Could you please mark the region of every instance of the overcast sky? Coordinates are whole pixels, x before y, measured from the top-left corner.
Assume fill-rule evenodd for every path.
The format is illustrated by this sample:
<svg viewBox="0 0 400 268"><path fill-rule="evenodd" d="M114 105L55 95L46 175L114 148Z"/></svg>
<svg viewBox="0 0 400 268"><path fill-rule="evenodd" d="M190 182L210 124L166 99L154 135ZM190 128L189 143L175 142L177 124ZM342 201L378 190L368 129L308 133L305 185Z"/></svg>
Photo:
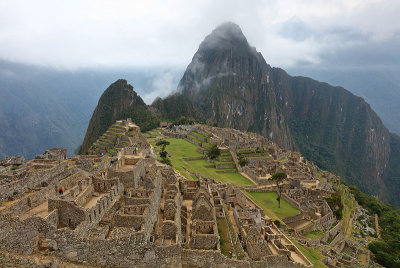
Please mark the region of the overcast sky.
<svg viewBox="0 0 400 268"><path fill-rule="evenodd" d="M400 56L400 0L293 0L253 1L217 0L186 1L116 0L108 1L92 0L67 1L47 0L24 1L12 0L0 0L0 59L18 62L45 65L59 68L75 69L85 67L120 67L163 66L183 68L187 66L202 40L217 26L226 21L235 22L241 27L250 44L263 54L268 64L285 68L296 66L318 65L333 68L341 67L356 68L400 66Z"/></svg>

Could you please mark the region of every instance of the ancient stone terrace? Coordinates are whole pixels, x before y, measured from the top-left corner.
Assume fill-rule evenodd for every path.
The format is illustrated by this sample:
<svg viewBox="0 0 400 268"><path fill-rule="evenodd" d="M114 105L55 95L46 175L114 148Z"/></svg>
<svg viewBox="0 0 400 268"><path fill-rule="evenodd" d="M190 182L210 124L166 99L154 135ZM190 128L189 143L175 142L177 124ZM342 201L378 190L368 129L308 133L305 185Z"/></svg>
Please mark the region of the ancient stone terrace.
<svg viewBox="0 0 400 268"><path fill-rule="evenodd" d="M317 190L313 190L302 186L294 187L287 190L282 195L282 197L301 211L301 214L289 218L283 219L285 223L292 228L301 233L317 230L325 231L330 229L331 227L337 220L328 204L322 198L325 194ZM307 226L309 228L303 228Z"/></svg>
<svg viewBox="0 0 400 268"><path fill-rule="evenodd" d="M107 153L115 157L119 151L124 148L127 148L127 150L137 150L140 148L149 147L149 146L146 140L140 133L140 128L134 124L130 118L126 120L119 120L113 125L89 148L88 153L97 155L103 152Z"/></svg>

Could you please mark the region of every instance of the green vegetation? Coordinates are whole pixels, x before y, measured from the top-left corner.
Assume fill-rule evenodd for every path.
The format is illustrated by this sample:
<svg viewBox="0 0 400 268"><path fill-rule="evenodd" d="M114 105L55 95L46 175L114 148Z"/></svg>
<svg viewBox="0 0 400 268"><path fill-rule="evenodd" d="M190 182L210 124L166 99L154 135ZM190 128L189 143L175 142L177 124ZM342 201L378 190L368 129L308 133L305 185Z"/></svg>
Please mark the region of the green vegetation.
<svg viewBox="0 0 400 268"><path fill-rule="evenodd" d="M325 199L332 210L334 215L340 220L343 216L343 207L342 198L340 194L336 191L332 196L324 198Z"/></svg>
<svg viewBox="0 0 400 268"><path fill-rule="evenodd" d="M307 248L301 245L294 240L292 239L290 239L296 246L306 257L314 266L316 268L327 268L327 267L322 261L322 260L324 257L315 249L311 248Z"/></svg>
<svg viewBox="0 0 400 268"><path fill-rule="evenodd" d="M195 131L193 131L192 134L193 134L200 137L200 138L207 139L207 141L209 137L205 136L205 135Z"/></svg>
<svg viewBox="0 0 400 268"><path fill-rule="evenodd" d="M229 234L229 231L227 222L225 218L217 218L217 222L218 230L220 237L220 239L221 253L231 258L232 257L232 253L234 250L233 246L232 246Z"/></svg>
<svg viewBox="0 0 400 268"><path fill-rule="evenodd" d="M174 120L170 126L172 129L172 126L179 125L188 125L193 124L197 121L195 119L186 117L184 116L179 117L178 119Z"/></svg>
<svg viewBox="0 0 400 268"><path fill-rule="evenodd" d="M133 105L121 113L119 116L120 119L132 118L132 121L142 129L140 130L144 132L150 130L151 130L158 127L160 122L160 119L150 111L147 107L148 106L139 106Z"/></svg>
<svg viewBox="0 0 400 268"><path fill-rule="evenodd" d="M234 229L229 212L226 205L224 204L223 203L223 208L225 215L226 222L228 226L228 230L233 243L233 247L235 251L237 259L241 260L244 258L245 254L240 242L239 241L237 233Z"/></svg>
<svg viewBox="0 0 400 268"><path fill-rule="evenodd" d="M11 170L17 170L18 168L18 166L15 166L11 167Z"/></svg>
<svg viewBox="0 0 400 268"><path fill-rule="evenodd" d="M165 164L170 165L171 165L171 162L169 158L168 159L168 154L166 150L165 149L166 146L170 144L170 142L165 140L159 140L156 144L156 146L160 146L161 148L161 152L160 150L159 155L161 159L160 161Z"/></svg>
<svg viewBox="0 0 400 268"><path fill-rule="evenodd" d="M173 121L183 117L189 118L193 118L197 119L199 116L191 100L186 96L182 94L177 93L177 94L170 95L164 99L158 98L153 102L151 106L157 110L161 115L161 119L166 120Z"/></svg>
<svg viewBox="0 0 400 268"><path fill-rule="evenodd" d="M242 156L240 158L239 156L239 161L238 161L240 166L243 167L248 164L248 159Z"/></svg>
<svg viewBox="0 0 400 268"><path fill-rule="evenodd" d="M213 144L207 151L207 156L211 159L216 159L221 153L221 152L217 145L215 144Z"/></svg>
<svg viewBox="0 0 400 268"><path fill-rule="evenodd" d="M303 236L308 238L311 239L317 239L322 237L323 235L324 237L324 233L322 231L318 230L315 230L304 234Z"/></svg>
<svg viewBox="0 0 400 268"><path fill-rule="evenodd" d="M384 203L371 196L364 194L355 186L348 186L358 203L366 209L370 215L378 214L379 218L379 224L382 229L381 236L382 240L372 242L368 245L370 250L375 256L375 260L380 264L386 267L400 267L400 211L395 209L390 205Z"/></svg>
<svg viewBox="0 0 400 268"><path fill-rule="evenodd" d="M203 155L196 150L197 146L183 139L170 138L165 140L170 141L170 145L168 145L168 151L170 154L171 165L176 169L183 175L189 179L194 178L187 172L189 171L192 173L199 173L205 177L210 177L218 181L223 182L228 182L238 186L253 185L253 183L248 180L239 173L238 172L222 173L216 173L224 169L206 168L205 166L212 164L204 159L198 160L186 161L182 158L188 158L203 157ZM156 142L152 140L148 141L155 147Z"/></svg>
<svg viewBox="0 0 400 268"><path fill-rule="evenodd" d="M281 199L281 206L279 209L277 202L276 202L278 195L276 192L247 192L246 190L245 194L249 196L257 205L261 207L268 216L274 220L277 219L283 219L288 217L295 216L301 212L286 201L287 200Z"/></svg>
<svg viewBox="0 0 400 268"><path fill-rule="evenodd" d="M276 200L278 201L278 207L280 208L281 195L282 189L282 183L287 177L286 173L279 172L272 175L271 180L275 181L276 185L278 189L279 195Z"/></svg>

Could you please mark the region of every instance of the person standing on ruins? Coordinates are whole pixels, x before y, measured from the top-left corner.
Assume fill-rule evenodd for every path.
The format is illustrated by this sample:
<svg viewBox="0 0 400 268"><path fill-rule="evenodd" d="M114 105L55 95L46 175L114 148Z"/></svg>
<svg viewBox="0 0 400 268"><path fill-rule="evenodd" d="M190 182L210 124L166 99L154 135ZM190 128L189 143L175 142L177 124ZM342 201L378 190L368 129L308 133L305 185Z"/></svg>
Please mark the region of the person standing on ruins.
<svg viewBox="0 0 400 268"><path fill-rule="evenodd" d="M63 195L63 191L64 192L62 187L61 187L58 192L60 195Z"/></svg>

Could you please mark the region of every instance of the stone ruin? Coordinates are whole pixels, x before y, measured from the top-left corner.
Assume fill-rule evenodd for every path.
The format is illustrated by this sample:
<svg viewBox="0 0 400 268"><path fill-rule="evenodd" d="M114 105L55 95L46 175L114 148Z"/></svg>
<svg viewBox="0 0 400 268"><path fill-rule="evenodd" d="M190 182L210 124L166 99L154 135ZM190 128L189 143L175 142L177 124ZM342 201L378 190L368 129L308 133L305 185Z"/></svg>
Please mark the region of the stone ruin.
<svg viewBox="0 0 400 268"><path fill-rule="evenodd" d="M152 156L150 146L141 134L139 129L129 120L120 120L111 127L112 132L117 129L118 135L112 138L106 136L94 145L93 155L66 157L66 152L59 149L48 150L41 156L27 162L16 159L11 166L19 165L17 169L0 171L0 242L0 249L19 256L14 262L40 264L40 261L31 259L31 254L39 254L54 263L61 262L97 266L130 267L270 267L312 267L311 263L259 207L241 191L276 191L276 185L269 179L275 172L285 172L289 177L284 183L282 198L300 210L300 214L283 220L303 244L315 247L330 240L337 255L326 252L324 262L333 267L356 265L354 258L359 252L351 242L342 238L341 227L324 198L334 192L332 185L340 183L340 178L317 168L313 163L306 160L298 153L282 150L265 138L253 133L245 133L230 129L223 129L200 125L178 126L172 131L164 130L169 136L185 138L193 130L205 135L231 155L239 171L251 178L256 186L237 187L195 174L200 180L192 181L186 179L173 169L158 162ZM229 227L230 242L237 250L228 257L221 252L219 221L226 221ZM303 238L301 234L313 230L321 230L327 233L318 243ZM241 156L249 159L248 164L241 168L236 164ZM116 148L115 153L103 155L98 153L106 148ZM0 261L11 256L1 252ZM353 252L349 255L342 255L343 249ZM61 188L65 191L61 196L57 191ZM114 144L105 144L113 139Z"/></svg>

